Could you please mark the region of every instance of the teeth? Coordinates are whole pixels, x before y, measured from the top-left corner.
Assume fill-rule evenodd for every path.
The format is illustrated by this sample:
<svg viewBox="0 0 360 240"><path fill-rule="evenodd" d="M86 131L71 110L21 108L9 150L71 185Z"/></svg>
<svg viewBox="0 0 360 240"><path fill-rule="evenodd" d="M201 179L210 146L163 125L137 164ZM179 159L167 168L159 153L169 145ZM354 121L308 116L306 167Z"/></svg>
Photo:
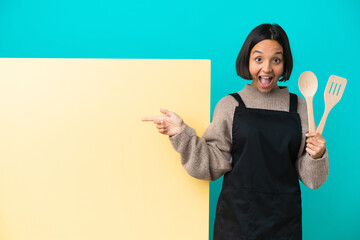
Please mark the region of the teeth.
<svg viewBox="0 0 360 240"><path fill-rule="evenodd" d="M262 77L261 78L268 79L272 78L270 77L260 76Z"/></svg>

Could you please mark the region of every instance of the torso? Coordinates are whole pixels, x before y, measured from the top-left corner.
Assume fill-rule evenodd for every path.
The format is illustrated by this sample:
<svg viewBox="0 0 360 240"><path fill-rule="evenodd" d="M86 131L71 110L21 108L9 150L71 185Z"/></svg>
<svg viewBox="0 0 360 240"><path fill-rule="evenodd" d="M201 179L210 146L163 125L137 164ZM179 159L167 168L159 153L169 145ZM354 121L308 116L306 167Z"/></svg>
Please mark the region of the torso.
<svg viewBox="0 0 360 240"><path fill-rule="evenodd" d="M223 188L218 202L214 239L301 239L301 201L299 184L295 167L295 163L300 146L302 137L301 123L300 118L296 111L297 101L290 112L286 111L251 108L241 104L236 108L233 121L232 142L232 170L224 175ZM292 98L297 100L296 96Z"/></svg>

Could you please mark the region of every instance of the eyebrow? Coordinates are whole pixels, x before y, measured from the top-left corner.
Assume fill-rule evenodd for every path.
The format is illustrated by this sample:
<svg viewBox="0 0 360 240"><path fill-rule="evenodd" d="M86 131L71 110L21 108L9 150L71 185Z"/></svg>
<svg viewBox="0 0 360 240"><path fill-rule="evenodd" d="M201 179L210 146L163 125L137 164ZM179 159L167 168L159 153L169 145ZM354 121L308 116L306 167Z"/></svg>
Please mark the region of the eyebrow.
<svg viewBox="0 0 360 240"><path fill-rule="evenodd" d="M256 50L252 53L258 53L262 54L264 53L258 50ZM275 52L274 56L275 55L279 54L283 55L283 52L279 51L280 52Z"/></svg>

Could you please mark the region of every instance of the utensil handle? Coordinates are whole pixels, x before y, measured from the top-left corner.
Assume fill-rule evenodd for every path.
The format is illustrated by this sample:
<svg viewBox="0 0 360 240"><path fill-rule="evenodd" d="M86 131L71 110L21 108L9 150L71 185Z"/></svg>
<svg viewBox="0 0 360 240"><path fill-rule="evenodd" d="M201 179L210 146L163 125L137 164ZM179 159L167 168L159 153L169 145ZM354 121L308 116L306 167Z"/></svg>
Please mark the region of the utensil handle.
<svg viewBox="0 0 360 240"><path fill-rule="evenodd" d="M309 132L314 132L316 131L316 127L314 118L313 103L313 98L307 98L306 100L307 104L308 120L309 128Z"/></svg>
<svg viewBox="0 0 360 240"><path fill-rule="evenodd" d="M324 129L325 124L329 113L330 111L330 109L329 111L326 107L320 123L316 131L318 133L322 134Z"/></svg>

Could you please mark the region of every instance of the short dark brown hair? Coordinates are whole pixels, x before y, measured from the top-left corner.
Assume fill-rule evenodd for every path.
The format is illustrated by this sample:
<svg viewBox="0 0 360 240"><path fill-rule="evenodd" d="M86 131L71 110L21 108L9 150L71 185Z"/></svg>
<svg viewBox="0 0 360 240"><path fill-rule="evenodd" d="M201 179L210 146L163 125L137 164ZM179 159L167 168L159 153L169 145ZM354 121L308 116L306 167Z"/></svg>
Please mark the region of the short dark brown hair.
<svg viewBox="0 0 360 240"><path fill-rule="evenodd" d="M252 49L255 45L261 41L266 39L275 40L283 47L284 55L284 71L282 77L279 81L287 81L290 77L292 71L293 65L293 61L289 41L287 35L283 29L279 25L275 24L261 24L252 30L246 39L240 51L236 61L236 67L237 75L245 79L251 80L252 78L249 69L249 63L250 53Z"/></svg>

